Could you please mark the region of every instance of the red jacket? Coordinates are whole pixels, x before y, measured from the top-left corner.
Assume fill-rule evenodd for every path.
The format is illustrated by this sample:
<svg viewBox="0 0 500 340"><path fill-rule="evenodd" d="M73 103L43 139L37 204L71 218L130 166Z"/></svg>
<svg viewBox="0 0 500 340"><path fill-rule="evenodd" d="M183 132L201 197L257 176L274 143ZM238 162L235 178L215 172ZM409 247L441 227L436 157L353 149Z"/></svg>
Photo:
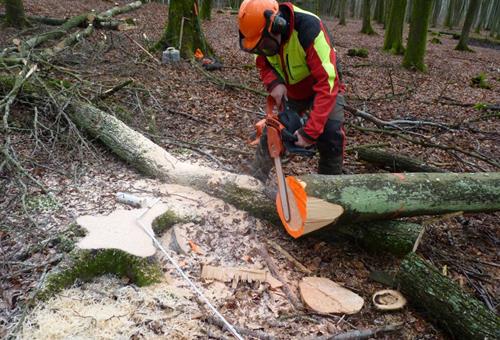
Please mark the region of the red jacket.
<svg viewBox="0 0 500 340"><path fill-rule="evenodd" d="M281 3L280 12L289 24L288 32L282 38L279 55L268 57L258 55L256 62L262 81L269 92L278 84L286 84L288 98L295 100L308 100L314 96L313 108L306 124L300 132L303 136L314 142L322 133L330 113L334 108L339 91L343 92L336 65L336 54L328 33L321 20L312 13L304 11L290 3Z"/></svg>

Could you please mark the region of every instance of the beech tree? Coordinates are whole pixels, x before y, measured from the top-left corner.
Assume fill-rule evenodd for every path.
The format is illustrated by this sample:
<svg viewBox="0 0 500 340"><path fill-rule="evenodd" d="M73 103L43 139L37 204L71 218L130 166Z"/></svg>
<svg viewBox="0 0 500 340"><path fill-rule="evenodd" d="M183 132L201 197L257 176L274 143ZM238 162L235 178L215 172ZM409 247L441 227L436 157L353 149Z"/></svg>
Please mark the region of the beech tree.
<svg viewBox="0 0 500 340"><path fill-rule="evenodd" d="M24 8L22 0L4 0L5 8L5 22L6 26L19 27L19 28L25 26L26 22Z"/></svg>
<svg viewBox="0 0 500 340"><path fill-rule="evenodd" d="M467 12L465 20L460 37L459 42L455 49L458 50L471 51L467 44L471 27L477 15L479 8L480 4L480 0L470 0L469 6Z"/></svg>
<svg viewBox="0 0 500 340"><path fill-rule="evenodd" d="M370 0L364 0L363 5L363 23L362 27L361 32L362 33L370 35L375 34L375 32L372 27L371 22L371 5Z"/></svg>
<svg viewBox="0 0 500 340"><path fill-rule="evenodd" d="M339 24L342 25L346 25L346 20L347 4L347 0L340 0L340 9L339 7L340 15L340 20Z"/></svg>
<svg viewBox="0 0 500 340"><path fill-rule="evenodd" d="M390 14L389 16L387 26L385 33L384 44L383 49L390 52L394 54L404 54L404 49L402 39L402 35L403 31L404 21L406 6L406 0L395 0L391 2Z"/></svg>
<svg viewBox="0 0 500 340"><path fill-rule="evenodd" d="M421 71L425 71L426 67L424 63L424 57L426 49L427 39L427 32L429 20L429 16L431 9L433 0L420 0L413 2L410 27L407 48L404 55L403 66L407 68L414 68Z"/></svg>
<svg viewBox="0 0 500 340"><path fill-rule="evenodd" d="M206 20L211 20L211 13L213 0L202 0L200 15L201 19Z"/></svg>
<svg viewBox="0 0 500 340"><path fill-rule="evenodd" d="M152 49L157 50L163 50L170 46L180 48L181 56L188 58L192 56L195 50L199 48L205 55L211 55L212 51L205 38L201 27L198 4L198 0L170 0L169 10L167 23L164 31L161 37Z"/></svg>

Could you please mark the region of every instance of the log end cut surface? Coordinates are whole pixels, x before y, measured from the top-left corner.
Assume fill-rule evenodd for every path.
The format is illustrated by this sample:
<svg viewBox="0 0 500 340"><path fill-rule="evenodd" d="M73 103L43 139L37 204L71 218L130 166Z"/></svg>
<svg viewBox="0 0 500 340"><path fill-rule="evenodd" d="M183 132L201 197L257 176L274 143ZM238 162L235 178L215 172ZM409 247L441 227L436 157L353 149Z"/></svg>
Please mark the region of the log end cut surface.
<svg viewBox="0 0 500 340"><path fill-rule="evenodd" d="M281 220L287 231L292 237L297 238L303 235L319 229L333 223L343 214L344 210L342 206L338 205L316 197L308 197L304 188L304 184L292 176L286 178L288 201L290 208L290 219L287 221L284 216L281 206L281 198L278 192L276 200L276 207Z"/></svg>

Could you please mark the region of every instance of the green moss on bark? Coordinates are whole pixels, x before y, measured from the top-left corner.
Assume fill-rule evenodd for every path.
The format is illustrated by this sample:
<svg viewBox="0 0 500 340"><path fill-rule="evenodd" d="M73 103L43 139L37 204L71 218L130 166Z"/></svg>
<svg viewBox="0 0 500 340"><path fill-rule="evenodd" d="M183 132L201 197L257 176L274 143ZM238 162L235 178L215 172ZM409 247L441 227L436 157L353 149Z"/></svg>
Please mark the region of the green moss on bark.
<svg viewBox="0 0 500 340"><path fill-rule="evenodd" d="M388 26L385 33L383 49L390 52L394 54L404 54L404 49L402 39L403 28L404 24L404 19L406 8L407 0L400 0L391 2L390 13L388 21L389 21Z"/></svg>
<svg viewBox="0 0 500 340"><path fill-rule="evenodd" d="M424 63L424 59L427 41L427 33L429 18L433 0L420 0L413 3L409 36L408 41L407 48L404 55L403 64L405 68L413 69L413 68L423 72L426 71L426 66Z"/></svg>

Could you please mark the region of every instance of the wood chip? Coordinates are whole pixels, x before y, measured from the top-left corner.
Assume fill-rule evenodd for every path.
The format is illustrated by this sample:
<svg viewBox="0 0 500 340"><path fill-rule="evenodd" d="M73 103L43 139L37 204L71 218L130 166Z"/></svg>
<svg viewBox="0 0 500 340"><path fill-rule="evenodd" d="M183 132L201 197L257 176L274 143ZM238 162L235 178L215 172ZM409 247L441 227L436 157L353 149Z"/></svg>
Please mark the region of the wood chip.
<svg viewBox="0 0 500 340"><path fill-rule="evenodd" d="M351 291L326 278L314 277L305 277L299 284L300 293L303 300L308 307L316 312L327 314L332 313L353 314L360 311L364 303L363 298Z"/></svg>

